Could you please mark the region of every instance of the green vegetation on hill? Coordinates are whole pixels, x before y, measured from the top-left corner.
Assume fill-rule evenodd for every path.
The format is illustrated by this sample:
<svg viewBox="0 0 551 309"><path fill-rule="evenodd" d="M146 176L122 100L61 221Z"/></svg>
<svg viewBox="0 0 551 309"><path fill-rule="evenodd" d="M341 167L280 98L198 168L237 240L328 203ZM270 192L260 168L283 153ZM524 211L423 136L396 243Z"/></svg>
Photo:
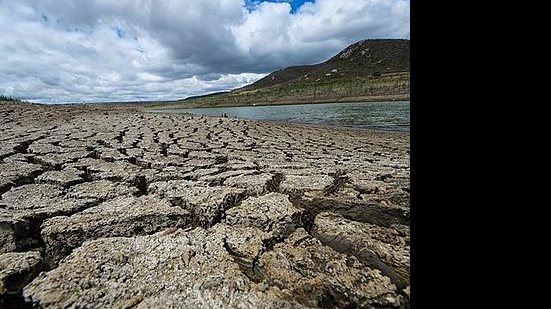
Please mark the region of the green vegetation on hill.
<svg viewBox="0 0 551 309"><path fill-rule="evenodd" d="M323 80L316 84L300 83L288 84L256 90L228 93L186 101L181 103L172 104L166 107L200 107L205 106L212 107L221 106L254 105L284 104L299 103L353 101L388 100L404 100L409 99L409 72L403 73L392 73L370 78L354 77L345 79L331 80Z"/></svg>
<svg viewBox="0 0 551 309"><path fill-rule="evenodd" d="M352 101L409 100L410 84L410 41L399 39L378 39L376 40L364 40L351 45L327 61L319 64L288 67L272 73L250 85L224 93L220 93L190 98L161 106L166 108L183 107L254 105Z"/></svg>

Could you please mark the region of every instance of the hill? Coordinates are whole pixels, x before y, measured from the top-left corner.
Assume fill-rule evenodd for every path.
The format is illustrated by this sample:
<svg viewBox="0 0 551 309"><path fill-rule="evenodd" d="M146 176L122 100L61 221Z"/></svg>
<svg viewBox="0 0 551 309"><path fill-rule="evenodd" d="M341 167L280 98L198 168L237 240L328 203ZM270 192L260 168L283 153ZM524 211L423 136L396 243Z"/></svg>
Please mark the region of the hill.
<svg viewBox="0 0 551 309"><path fill-rule="evenodd" d="M178 107L219 106L282 104L322 102L399 100L409 100L410 41L402 39L371 39L360 41L349 46L325 62L311 65L293 66L278 70L251 84L229 92L191 98L179 101Z"/></svg>
<svg viewBox="0 0 551 309"><path fill-rule="evenodd" d="M323 79L330 80L337 80L341 78L352 77L369 77L387 73L404 72L409 71L409 40L388 40L364 40L351 45L327 61L323 63L313 65L293 66L274 72L252 84L235 91L237 92L275 86L290 82L299 83L308 83L312 84Z"/></svg>

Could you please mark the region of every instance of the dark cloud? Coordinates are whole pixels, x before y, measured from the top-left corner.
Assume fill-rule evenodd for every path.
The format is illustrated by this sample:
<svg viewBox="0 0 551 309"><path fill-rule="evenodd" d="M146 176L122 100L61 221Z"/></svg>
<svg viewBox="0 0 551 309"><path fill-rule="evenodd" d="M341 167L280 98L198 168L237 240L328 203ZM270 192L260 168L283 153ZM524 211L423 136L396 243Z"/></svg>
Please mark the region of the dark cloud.
<svg viewBox="0 0 551 309"><path fill-rule="evenodd" d="M274 70L291 65L322 62L349 44L365 38L409 38L409 1L397 0L321 0L305 3L292 14L290 1L196 0L184 1L158 0L66 0L44 1L1 0L0 8L0 92L42 102L78 102L147 99L173 99L239 87L255 80Z"/></svg>

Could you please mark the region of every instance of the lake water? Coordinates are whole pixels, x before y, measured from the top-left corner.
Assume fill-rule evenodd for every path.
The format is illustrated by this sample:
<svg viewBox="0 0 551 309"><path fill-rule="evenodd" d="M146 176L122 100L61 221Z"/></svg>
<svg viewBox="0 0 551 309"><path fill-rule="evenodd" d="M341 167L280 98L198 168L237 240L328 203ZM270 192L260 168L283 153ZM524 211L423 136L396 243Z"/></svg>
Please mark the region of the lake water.
<svg viewBox="0 0 551 309"><path fill-rule="evenodd" d="M229 107L205 108L181 109L157 110L157 112L182 113L190 113L207 115L220 116L225 113L230 117L264 120L273 120L312 124L364 128L392 131L410 132L410 101L393 101L391 102L334 103L312 104L257 106Z"/></svg>

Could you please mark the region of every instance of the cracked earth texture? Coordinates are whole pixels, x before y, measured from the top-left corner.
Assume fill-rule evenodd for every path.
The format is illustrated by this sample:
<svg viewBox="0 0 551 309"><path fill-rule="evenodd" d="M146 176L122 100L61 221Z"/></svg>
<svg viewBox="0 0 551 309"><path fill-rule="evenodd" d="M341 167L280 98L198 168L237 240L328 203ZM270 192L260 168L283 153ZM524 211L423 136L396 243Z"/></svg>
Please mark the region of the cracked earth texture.
<svg viewBox="0 0 551 309"><path fill-rule="evenodd" d="M410 213L409 138L407 134L179 114L150 113L135 105L115 105L49 106L33 104L0 102L0 307L11 308L409 308Z"/></svg>

